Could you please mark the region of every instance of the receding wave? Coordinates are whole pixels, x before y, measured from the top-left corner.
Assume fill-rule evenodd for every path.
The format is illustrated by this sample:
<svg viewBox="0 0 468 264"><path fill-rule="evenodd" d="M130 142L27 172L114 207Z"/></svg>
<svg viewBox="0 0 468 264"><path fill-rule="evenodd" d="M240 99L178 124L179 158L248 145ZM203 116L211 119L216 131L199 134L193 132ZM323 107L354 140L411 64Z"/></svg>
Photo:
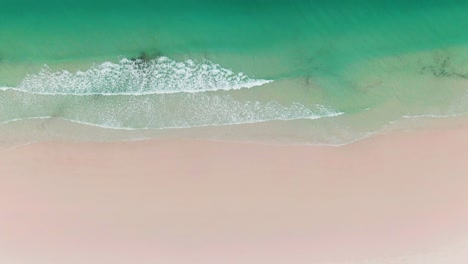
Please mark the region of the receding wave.
<svg viewBox="0 0 468 264"><path fill-rule="evenodd" d="M16 87L4 87L0 90L14 90L38 94L59 95L132 95L159 94L184 93L192 93L222 90L233 90L258 86L271 82L271 80L257 79L250 78L242 72L236 73L208 60L201 62L190 60L179 62L166 57L161 57L156 59L146 61L139 59L135 60L121 59L118 63L106 62L92 67L85 71L72 72L65 70L53 71L46 65L38 74L30 74Z"/></svg>
<svg viewBox="0 0 468 264"><path fill-rule="evenodd" d="M456 117L461 116L468 115L468 112L464 112L466 113L448 114L430 114L412 115L405 115L401 118L408 119L427 118L439 118Z"/></svg>
<svg viewBox="0 0 468 264"><path fill-rule="evenodd" d="M121 129L151 129L184 128L208 126L219 126L252 123L280 120L315 119L340 115L343 113L321 105L306 106L299 103L282 104L275 101L268 101L264 102L236 99L229 95L218 95L202 93L190 93L138 96L71 96L57 95L53 96L14 92L10 90L8 97L4 94L5 103L0 106L0 123L6 123L23 119L40 118L61 118L76 122L108 128Z"/></svg>
<svg viewBox="0 0 468 264"><path fill-rule="evenodd" d="M140 130L155 130L250 124L284 120L309 120L339 116L344 113L327 106L303 102L299 103L295 100L281 100L267 89L259 89L254 92L240 92L231 90L254 87L270 82L269 80L253 79L242 73L236 73L209 61L200 62L189 60L180 63L164 57L148 61L123 59L116 63L106 62L92 67L85 71L72 72L64 70L54 72L46 65L39 73L27 75L18 86L13 88L0 88L0 124L5 131L16 126L34 124L33 130L26 132L34 135L38 131L54 134L56 121L65 120L85 125L115 130ZM38 121L41 125L36 127Z"/></svg>

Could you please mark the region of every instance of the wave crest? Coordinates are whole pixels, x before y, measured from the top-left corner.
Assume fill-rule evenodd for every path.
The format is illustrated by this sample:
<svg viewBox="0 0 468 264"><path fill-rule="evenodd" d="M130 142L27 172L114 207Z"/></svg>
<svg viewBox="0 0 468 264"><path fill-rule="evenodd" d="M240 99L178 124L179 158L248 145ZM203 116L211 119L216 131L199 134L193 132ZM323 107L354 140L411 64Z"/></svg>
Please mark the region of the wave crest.
<svg viewBox="0 0 468 264"><path fill-rule="evenodd" d="M118 63L106 62L96 65L85 71L79 71L74 73L64 70L54 72L46 64L39 73L27 75L17 88L6 87L1 90L10 89L39 94L84 95L133 95L156 94L189 93L223 90L233 90L258 86L272 82L271 80L253 79L241 72L236 73L208 60L201 62L189 59L183 62L179 62L166 57L162 57L148 61L140 60L121 59Z"/></svg>

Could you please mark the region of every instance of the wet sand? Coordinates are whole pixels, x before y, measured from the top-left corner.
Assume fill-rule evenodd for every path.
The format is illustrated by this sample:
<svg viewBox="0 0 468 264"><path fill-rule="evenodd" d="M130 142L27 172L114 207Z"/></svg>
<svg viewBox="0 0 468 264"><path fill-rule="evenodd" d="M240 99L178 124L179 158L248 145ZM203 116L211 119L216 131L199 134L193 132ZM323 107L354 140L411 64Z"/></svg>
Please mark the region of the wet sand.
<svg viewBox="0 0 468 264"><path fill-rule="evenodd" d="M79 143L45 142L0 152L0 262L14 264L47 263L56 264L193 263L308 263L409 263L414 264L441 263L452 264L465 263L468 256L468 122L454 126L380 135L342 147L286 146L188 140L160 140L112 143Z"/></svg>

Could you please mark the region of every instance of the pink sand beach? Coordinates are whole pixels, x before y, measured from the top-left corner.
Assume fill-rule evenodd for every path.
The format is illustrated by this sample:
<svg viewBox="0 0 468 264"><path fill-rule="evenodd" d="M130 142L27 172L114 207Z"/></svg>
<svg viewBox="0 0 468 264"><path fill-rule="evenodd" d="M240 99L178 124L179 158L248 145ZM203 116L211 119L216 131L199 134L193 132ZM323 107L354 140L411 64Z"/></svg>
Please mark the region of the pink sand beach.
<svg viewBox="0 0 468 264"><path fill-rule="evenodd" d="M462 120L455 125L434 127L410 132L397 132L377 136L341 147L289 146L188 140L160 140L112 143L73 143L47 142L0 151L0 264L70 264L187 263L220 264L353 263L465 264L468 259L468 122Z"/></svg>

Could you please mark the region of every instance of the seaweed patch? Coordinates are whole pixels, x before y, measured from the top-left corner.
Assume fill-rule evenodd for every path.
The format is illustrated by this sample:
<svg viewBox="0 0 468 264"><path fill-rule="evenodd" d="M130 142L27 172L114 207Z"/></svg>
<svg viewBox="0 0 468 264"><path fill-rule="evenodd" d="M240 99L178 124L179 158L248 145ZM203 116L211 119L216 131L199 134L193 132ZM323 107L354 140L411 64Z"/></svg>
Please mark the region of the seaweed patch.
<svg viewBox="0 0 468 264"><path fill-rule="evenodd" d="M429 73L436 77L449 77L468 78L468 73L462 73L455 70L452 66L451 62L451 58L449 56L439 57L439 56L434 58L434 63L430 65L426 65L421 67L420 69L420 73L423 74Z"/></svg>

